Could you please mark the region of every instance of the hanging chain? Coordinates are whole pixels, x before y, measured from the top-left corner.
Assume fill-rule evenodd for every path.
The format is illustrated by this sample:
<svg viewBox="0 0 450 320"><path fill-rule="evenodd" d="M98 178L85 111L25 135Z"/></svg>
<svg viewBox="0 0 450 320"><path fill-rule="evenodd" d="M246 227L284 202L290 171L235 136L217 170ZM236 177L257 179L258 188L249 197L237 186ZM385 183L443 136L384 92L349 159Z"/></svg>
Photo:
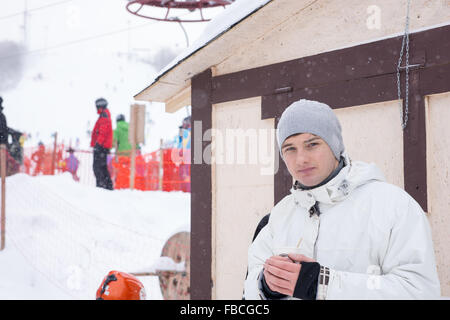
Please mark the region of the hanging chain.
<svg viewBox="0 0 450 320"><path fill-rule="evenodd" d="M400 101L401 97L400 70L401 69L402 57L403 57L405 44L406 44L405 73L405 112L403 112L403 106L401 101L400 105L402 124L402 128L405 129L407 125L408 120L409 106L409 18L410 0L408 0L407 7L406 23L405 28L405 32L403 36L401 48L397 66L397 80L398 98Z"/></svg>

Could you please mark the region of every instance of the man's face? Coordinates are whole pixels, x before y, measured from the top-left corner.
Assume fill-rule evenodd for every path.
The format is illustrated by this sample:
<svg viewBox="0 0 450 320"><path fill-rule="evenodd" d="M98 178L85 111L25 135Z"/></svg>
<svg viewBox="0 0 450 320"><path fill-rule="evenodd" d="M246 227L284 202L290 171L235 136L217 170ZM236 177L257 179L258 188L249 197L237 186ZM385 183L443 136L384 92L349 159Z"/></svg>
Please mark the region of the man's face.
<svg viewBox="0 0 450 320"><path fill-rule="evenodd" d="M285 140L282 146L282 154L288 170L293 177L303 185L308 186L314 186L324 181L339 164L327 143L318 136L308 133L303 133L291 136Z"/></svg>

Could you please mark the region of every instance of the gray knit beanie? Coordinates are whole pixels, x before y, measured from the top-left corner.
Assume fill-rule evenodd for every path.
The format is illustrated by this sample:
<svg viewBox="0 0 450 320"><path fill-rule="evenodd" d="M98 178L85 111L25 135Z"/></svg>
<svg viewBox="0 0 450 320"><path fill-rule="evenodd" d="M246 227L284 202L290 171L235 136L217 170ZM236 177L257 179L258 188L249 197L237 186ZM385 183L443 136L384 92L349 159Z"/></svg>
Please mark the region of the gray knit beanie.
<svg viewBox="0 0 450 320"><path fill-rule="evenodd" d="M344 146L341 131L341 126L336 116L330 107L326 104L315 101L302 99L293 103L285 109L278 123L277 134L278 144L281 156L281 146L287 138L295 134L304 133L310 133L321 137L329 146L338 161L341 155L344 150Z"/></svg>

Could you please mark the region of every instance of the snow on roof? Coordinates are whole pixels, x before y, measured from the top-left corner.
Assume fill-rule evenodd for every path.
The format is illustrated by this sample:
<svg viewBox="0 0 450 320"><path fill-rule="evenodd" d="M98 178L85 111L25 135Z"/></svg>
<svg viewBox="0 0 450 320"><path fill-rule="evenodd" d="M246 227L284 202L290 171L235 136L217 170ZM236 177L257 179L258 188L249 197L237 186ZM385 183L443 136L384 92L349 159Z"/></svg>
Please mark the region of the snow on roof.
<svg viewBox="0 0 450 320"><path fill-rule="evenodd" d="M215 17L209 22L202 35L186 49L182 52L159 72L149 86L149 87L159 80L163 76L178 65L195 53L203 48L249 16L273 0L237 0L230 5L220 14Z"/></svg>

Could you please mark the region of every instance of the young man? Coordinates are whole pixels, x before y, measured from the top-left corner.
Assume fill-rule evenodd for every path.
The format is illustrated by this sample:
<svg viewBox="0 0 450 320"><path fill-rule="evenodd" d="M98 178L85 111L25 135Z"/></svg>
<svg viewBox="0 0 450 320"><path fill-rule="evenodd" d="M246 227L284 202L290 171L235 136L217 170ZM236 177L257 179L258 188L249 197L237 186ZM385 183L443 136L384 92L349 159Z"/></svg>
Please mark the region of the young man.
<svg viewBox="0 0 450 320"><path fill-rule="evenodd" d="M94 149L94 153L93 168L96 179L96 186L107 189L112 190L113 186L107 165L107 156L112 146L112 140L113 136L110 113L107 108L108 102L103 98L98 98L95 103L99 117L92 132L91 141L91 145Z"/></svg>
<svg viewBox="0 0 450 320"><path fill-rule="evenodd" d="M268 223L260 232L249 248L248 257L248 276L245 282L244 299L282 299L288 298L311 299L434 299L440 297L440 286L436 268L430 227L425 214L416 201L403 190L384 181L383 175L375 165L351 160L344 151L340 123L330 107L322 103L302 99L291 104L283 113L278 124L277 137L282 158L295 181L290 194L284 198L272 209Z"/></svg>

